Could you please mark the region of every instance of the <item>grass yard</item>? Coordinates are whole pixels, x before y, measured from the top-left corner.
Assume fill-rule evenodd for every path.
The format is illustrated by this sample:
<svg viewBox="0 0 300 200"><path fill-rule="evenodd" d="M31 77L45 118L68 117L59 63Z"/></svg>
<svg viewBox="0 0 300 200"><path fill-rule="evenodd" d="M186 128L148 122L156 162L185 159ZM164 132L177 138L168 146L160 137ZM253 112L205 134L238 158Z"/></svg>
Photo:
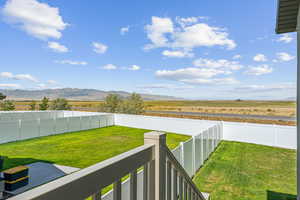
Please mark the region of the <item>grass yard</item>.
<svg viewBox="0 0 300 200"><path fill-rule="evenodd" d="M144 133L149 132L149 130L139 129L117 126L103 128L90 130L45 137L10 143L0 145L0 155L5 157L5 163L4 167L5 169L21 165L28 164L39 161L49 162L73 167L84 168L112 157L132 149L141 145L143 145L144 137ZM189 136L167 133L167 143L169 148L174 148L181 142L189 139Z"/></svg>
<svg viewBox="0 0 300 200"><path fill-rule="evenodd" d="M203 191L211 194L211 200L217 200L219 199L226 200L294 200L296 192L296 152L297 151L251 144L232 142L222 142L216 151L196 175L194 180L198 187Z"/></svg>

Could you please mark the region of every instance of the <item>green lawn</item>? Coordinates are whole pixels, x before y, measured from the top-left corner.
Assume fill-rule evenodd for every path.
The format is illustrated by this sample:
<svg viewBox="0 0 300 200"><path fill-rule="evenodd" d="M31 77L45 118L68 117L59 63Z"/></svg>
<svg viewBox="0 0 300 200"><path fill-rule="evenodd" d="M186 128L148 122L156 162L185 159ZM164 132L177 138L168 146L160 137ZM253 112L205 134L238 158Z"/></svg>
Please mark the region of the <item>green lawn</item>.
<svg viewBox="0 0 300 200"><path fill-rule="evenodd" d="M73 167L84 168L127 151L143 144L144 138L143 134L150 131L148 130L139 129L117 126L103 128L90 130L45 137L10 143L0 145L0 155L5 156L5 163L4 167L5 169L20 165L41 161L49 162ZM167 133L167 143L170 148L174 148L181 142L189 139L189 136Z"/></svg>
<svg viewBox="0 0 300 200"><path fill-rule="evenodd" d="M296 188L296 152L297 151L251 144L232 142L222 142L217 150L195 176L194 180L200 190L211 194L211 200L295 200Z"/></svg>

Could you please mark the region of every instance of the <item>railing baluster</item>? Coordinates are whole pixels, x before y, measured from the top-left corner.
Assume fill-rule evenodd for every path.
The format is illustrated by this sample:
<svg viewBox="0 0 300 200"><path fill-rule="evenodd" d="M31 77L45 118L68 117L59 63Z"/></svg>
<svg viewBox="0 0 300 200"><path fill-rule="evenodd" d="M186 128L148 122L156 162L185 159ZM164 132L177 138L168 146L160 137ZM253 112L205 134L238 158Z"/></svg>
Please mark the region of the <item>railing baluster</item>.
<svg viewBox="0 0 300 200"><path fill-rule="evenodd" d="M192 200L191 193L192 195L191 191L191 187L189 187L188 190L188 200Z"/></svg>
<svg viewBox="0 0 300 200"><path fill-rule="evenodd" d="M143 200L148 200L148 172L149 174L148 169L148 163L144 165L143 178Z"/></svg>
<svg viewBox="0 0 300 200"><path fill-rule="evenodd" d="M177 187L178 189L177 183L178 179L177 181L177 171L174 167L173 172L173 200L177 200L178 199L177 194L178 196Z"/></svg>
<svg viewBox="0 0 300 200"><path fill-rule="evenodd" d="M102 193L101 195L101 190L93 195L92 196L92 200L101 200L101 197Z"/></svg>
<svg viewBox="0 0 300 200"><path fill-rule="evenodd" d="M122 187L121 183L121 179L120 179L113 184L113 200L121 200L121 187Z"/></svg>
<svg viewBox="0 0 300 200"><path fill-rule="evenodd" d="M130 200L137 200L137 170L133 170L135 171L131 172L130 181Z"/></svg>
<svg viewBox="0 0 300 200"><path fill-rule="evenodd" d="M171 200L172 199L171 195L172 191L171 193L172 189L171 185L172 175L172 166L170 161L168 159L167 164L167 192L166 190L167 196L167 200Z"/></svg>
<svg viewBox="0 0 300 200"><path fill-rule="evenodd" d="M184 200L188 200L188 199L187 196L188 198L187 189L187 183L188 182L184 181Z"/></svg>
<svg viewBox="0 0 300 200"><path fill-rule="evenodd" d="M183 200L183 177L181 176L179 176L179 200Z"/></svg>

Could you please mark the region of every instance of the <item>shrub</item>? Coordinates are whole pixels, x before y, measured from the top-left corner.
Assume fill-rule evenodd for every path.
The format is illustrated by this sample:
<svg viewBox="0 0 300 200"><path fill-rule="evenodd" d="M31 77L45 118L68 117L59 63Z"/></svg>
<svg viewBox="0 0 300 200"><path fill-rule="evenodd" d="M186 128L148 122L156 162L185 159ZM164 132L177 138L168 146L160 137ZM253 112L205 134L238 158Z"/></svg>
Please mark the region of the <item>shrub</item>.
<svg viewBox="0 0 300 200"><path fill-rule="evenodd" d="M51 109L52 110L70 110L71 108L71 107L66 99L62 98L58 98L56 99L52 102Z"/></svg>
<svg viewBox="0 0 300 200"><path fill-rule="evenodd" d="M45 97L42 99L41 105L40 103L39 106L39 110L43 110L41 111L46 110L49 108L49 98Z"/></svg>
<svg viewBox="0 0 300 200"><path fill-rule="evenodd" d="M6 111L10 111L15 110L15 105L13 101L9 100L5 100L1 103L0 107L1 105L1 110Z"/></svg>

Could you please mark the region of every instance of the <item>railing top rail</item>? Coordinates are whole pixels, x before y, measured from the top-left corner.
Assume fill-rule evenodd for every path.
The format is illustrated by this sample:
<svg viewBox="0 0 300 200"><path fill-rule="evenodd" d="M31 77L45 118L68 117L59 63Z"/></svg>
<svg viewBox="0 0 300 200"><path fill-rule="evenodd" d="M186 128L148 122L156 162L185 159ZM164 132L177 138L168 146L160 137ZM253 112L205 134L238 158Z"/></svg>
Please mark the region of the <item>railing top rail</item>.
<svg viewBox="0 0 300 200"><path fill-rule="evenodd" d="M201 198L201 200L205 200L205 199L202 194L187 173L180 163L179 163L173 154L168 148L169 147L165 147L165 149L166 155L168 159L175 167L193 189Z"/></svg>
<svg viewBox="0 0 300 200"><path fill-rule="evenodd" d="M10 200L53 200L51 199L60 200L70 199L75 200L81 200L86 198L98 191L100 189L109 185L115 181L123 177L132 171L140 167L145 164L154 159L153 155L154 145L147 144L124 153L74 173L59 179L26 192L14 197L10 198Z"/></svg>

